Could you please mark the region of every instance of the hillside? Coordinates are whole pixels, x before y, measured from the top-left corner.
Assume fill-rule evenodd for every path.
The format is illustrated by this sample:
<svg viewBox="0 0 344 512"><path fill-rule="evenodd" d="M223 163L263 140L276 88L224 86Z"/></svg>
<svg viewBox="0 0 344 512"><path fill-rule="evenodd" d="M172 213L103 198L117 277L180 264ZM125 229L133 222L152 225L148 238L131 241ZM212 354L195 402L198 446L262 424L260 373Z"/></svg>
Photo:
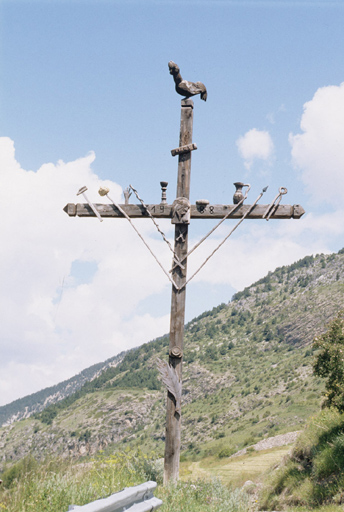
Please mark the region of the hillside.
<svg viewBox="0 0 344 512"><path fill-rule="evenodd" d="M282 267L235 295L229 304L223 304L199 316L186 325L183 376L183 419L182 442L183 458L197 458L212 454L226 456L267 437L302 429L307 418L319 409L322 383L313 377L311 370L312 353L311 342L314 336L325 329L327 323L343 305L344 289L344 250L337 254L309 256L290 266ZM111 366L63 400L48 406L40 413L0 429L1 466L24 455L30 451L38 455L50 451L67 455L83 455L125 444L143 447L163 455L165 412L165 393L157 375L156 357L166 358L168 351L168 336L164 336L125 354L116 366Z"/></svg>
<svg viewBox="0 0 344 512"><path fill-rule="evenodd" d="M116 366L123 357L123 353L109 359L105 362L96 364L84 370L75 376L54 386L46 388L40 391L16 400L5 406L0 406L0 425L5 426L17 421L30 417L34 413L40 412L48 406L62 400L68 396L73 394L83 386L87 382L91 381L100 375L103 371L112 366Z"/></svg>

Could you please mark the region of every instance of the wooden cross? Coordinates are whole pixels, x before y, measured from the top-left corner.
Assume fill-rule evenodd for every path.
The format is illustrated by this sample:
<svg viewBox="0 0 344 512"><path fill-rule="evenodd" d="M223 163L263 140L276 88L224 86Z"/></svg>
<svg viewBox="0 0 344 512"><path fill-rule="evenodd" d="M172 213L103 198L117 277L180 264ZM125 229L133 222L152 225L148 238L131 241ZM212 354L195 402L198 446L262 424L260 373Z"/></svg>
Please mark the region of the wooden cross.
<svg viewBox="0 0 344 512"><path fill-rule="evenodd" d="M191 152L198 148L192 142L193 118L193 101L189 99L182 99L181 104L181 119L179 147L171 152L173 156L178 155L178 172L176 201L171 205L166 203L166 182L161 182L163 192L160 204L150 204L145 206L141 204L128 204L129 194L129 189L126 189L126 199L125 204L118 205L92 204L102 218L147 218L147 209L155 219L171 219L175 226L174 249L174 257L171 275L173 283L172 290L170 325L169 360L169 368L174 368L180 384L182 380L183 345L185 316L185 306L187 274L188 238L188 227L190 219L223 219L227 214L229 219L262 219L266 218L277 219L298 219L305 213L301 205L280 205L278 201L269 205L228 205L209 205L207 201L200 201L193 205L189 204L190 186ZM181 435L181 416L180 407L176 411L177 397L172 392L168 390L167 406L164 469L164 484L171 480L177 480L179 476L180 443ZM89 204L67 204L64 209L69 216L94 217L96 214ZM181 264L175 264L175 260Z"/></svg>

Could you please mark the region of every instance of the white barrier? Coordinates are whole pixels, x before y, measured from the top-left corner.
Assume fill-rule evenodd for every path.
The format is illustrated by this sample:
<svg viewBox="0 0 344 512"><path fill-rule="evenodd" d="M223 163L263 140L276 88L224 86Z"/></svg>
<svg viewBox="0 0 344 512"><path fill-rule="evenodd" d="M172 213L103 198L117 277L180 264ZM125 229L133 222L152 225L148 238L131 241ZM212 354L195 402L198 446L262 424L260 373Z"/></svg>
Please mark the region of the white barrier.
<svg viewBox="0 0 344 512"><path fill-rule="evenodd" d="M157 486L156 482L148 481L143 484L125 489L106 498L98 500L82 506L70 505L68 510L78 512L149 512L155 510L162 505L162 501L159 499L153 496L153 491Z"/></svg>

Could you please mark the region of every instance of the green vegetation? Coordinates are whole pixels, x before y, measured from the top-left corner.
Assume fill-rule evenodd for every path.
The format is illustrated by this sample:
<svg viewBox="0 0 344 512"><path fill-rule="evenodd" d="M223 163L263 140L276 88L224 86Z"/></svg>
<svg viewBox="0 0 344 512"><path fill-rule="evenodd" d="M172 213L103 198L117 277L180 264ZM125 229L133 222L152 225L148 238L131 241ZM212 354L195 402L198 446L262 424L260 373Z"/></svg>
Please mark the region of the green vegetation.
<svg viewBox="0 0 344 512"><path fill-rule="evenodd" d="M316 351L313 365L314 373L326 380L324 410L316 416L312 417L306 429L299 438L291 454L271 476L269 484L265 488L262 501L262 508L276 508L288 506L303 506L309 509L325 504L332 506L344 504L344 333L344 324L343 311L328 325L327 331L314 339L313 347Z"/></svg>
<svg viewBox="0 0 344 512"><path fill-rule="evenodd" d="M51 425L58 412L66 409L72 405L78 400L83 397L105 387L110 388L118 387L125 388L144 388L152 390L159 390L161 387L161 383L158 379L158 374L156 369L150 370L143 365L153 353L156 350L166 343L168 348L168 337L158 338L155 342L151 342L146 354L142 353L148 344L143 345L139 350L132 350L127 352L120 364L114 367L110 367L99 376L91 381L87 382L76 392L62 400L45 408L41 413L36 413L33 417L49 425Z"/></svg>
<svg viewBox="0 0 344 512"><path fill-rule="evenodd" d="M240 489L230 490L221 484L219 480L215 479L211 481L196 480L192 482L185 482L181 481L166 488L160 488L156 494L161 498L164 504L161 508L162 512L209 512L247 512L251 510L247 494Z"/></svg>
<svg viewBox="0 0 344 512"><path fill-rule="evenodd" d="M319 350L316 355L315 361L313 366L315 374L326 379L325 387L326 391L324 406L329 407L334 406L339 412L344 412L344 310L330 324L327 331L322 335L315 338L314 343L314 348Z"/></svg>
<svg viewBox="0 0 344 512"><path fill-rule="evenodd" d="M160 390L162 386L161 387L161 382L158 378L158 373L156 369L151 369L143 368L135 372L129 372L119 379L115 381L112 385L112 387L131 388L145 388L151 390Z"/></svg>
<svg viewBox="0 0 344 512"><path fill-rule="evenodd" d="M4 472L2 476L3 484L0 490L0 511L5 512L66 512L71 504L82 505L100 498L106 497L127 487L140 484L148 480L153 480L161 482L161 465L140 453L126 452L118 452L108 457L102 456L79 463L58 459L51 459L40 464L31 457L27 457ZM183 511L188 512L203 512L205 505L208 512L248 512L248 497L243 491L237 490L231 491L218 481L212 481L180 482L176 485L165 487L160 486L154 494L164 501L164 511L169 512Z"/></svg>
<svg viewBox="0 0 344 512"><path fill-rule="evenodd" d="M82 463L74 463L70 460L50 460L40 463L29 457L16 464L2 474L3 484L0 493L0 510L4 512L64 512L68 510L69 505L74 504L82 505L99 498L107 496L129 485L135 485L144 481L145 476L142 471L142 463L140 468L135 470L139 458L125 454L116 454L115 456Z"/></svg>
<svg viewBox="0 0 344 512"><path fill-rule="evenodd" d="M277 275L279 284L283 281L283 275L287 274L288 276L296 270L308 268L314 264L315 259L313 255L309 255L288 266L279 267L273 272L275 273L269 272L268 275L253 284L249 287L233 295L232 301L236 301L250 296L251 292L250 288L253 287L258 287L259 285L263 285L263 291L268 292L273 290L272 277ZM306 286L310 283L311 279L306 276L307 284L301 284L301 286ZM300 280L299 283L304 283L305 282Z"/></svg>
<svg viewBox="0 0 344 512"><path fill-rule="evenodd" d="M324 504L338 505L344 503L344 415L332 409L326 409L311 419L306 429L299 438L291 454L279 468L272 473L264 491L261 506L266 509L277 509L288 506L304 506L306 511Z"/></svg>
<svg viewBox="0 0 344 512"><path fill-rule="evenodd" d="M219 478L222 483L227 486L242 487L248 481L255 482L259 482L262 478L267 470L279 463L284 456L290 451L291 446L283 446L275 448L257 451L253 448L249 448L245 454L231 458L225 457L218 458L213 456L207 457L197 461L183 461L181 464L181 477L188 480L202 478L210 480L212 478Z"/></svg>

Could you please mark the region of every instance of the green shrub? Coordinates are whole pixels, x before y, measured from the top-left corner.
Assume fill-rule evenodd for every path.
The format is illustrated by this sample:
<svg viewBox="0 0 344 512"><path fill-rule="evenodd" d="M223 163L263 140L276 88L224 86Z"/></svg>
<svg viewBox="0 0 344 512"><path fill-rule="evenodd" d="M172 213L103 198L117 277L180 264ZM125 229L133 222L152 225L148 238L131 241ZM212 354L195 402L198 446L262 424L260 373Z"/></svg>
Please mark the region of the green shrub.
<svg viewBox="0 0 344 512"><path fill-rule="evenodd" d="M338 315L329 325L327 331L322 335L315 338L313 343L313 347L318 350L315 356L313 367L315 375L319 376L326 379L325 387L326 391L325 398L323 405L327 407L335 407L339 412L344 412L344 310L338 314Z"/></svg>
<svg viewBox="0 0 344 512"><path fill-rule="evenodd" d="M252 436L250 436L246 438L243 443L243 446L246 446L255 444L256 441L254 437Z"/></svg>
<svg viewBox="0 0 344 512"><path fill-rule="evenodd" d="M37 465L36 461L32 456L28 456L13 465L2 473L1 478L3 482L3 486L6 488L10 488L19 480L25 478L27 474L34 470Z"/></svg>
<svg viewBox="0 0 344 512"><path fill-rule="evenodd" d="M218 453L218 458L225 458L229 457L234 454L236 450L232 447L228 446L221 448L220 451Z"/></svg>

